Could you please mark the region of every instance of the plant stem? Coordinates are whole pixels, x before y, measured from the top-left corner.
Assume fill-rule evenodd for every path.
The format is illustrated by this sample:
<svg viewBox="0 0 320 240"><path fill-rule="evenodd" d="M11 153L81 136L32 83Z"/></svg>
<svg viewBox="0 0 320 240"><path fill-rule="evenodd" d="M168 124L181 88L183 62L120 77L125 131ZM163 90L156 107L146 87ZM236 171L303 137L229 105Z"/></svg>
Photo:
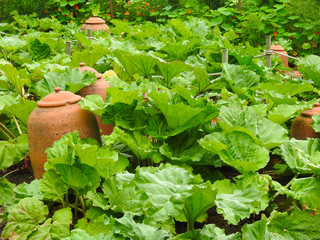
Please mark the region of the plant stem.
<svg viewBox="0 0 320 240"><path fill-rule="evenodd" d="M79 208L76 206L72 204L69 204L69 208L70 207L74 209L75 209L75 217L77 220L76 212L77 214L77 210L78 211L83 213L83 210L80 208Z"/></svg>
<svg viewBox="0 0 320 240"><path fill-rule="evenodd" d="M75 211L75 221L77 221L78 217L77 218L78 208L80 210L78 207L78 202L79 198L77 194L76 196L75 209L74 207ZM82 208L80 212L84 212L82 210ZM68 205L71 206L71 204Z"/></svg>
<svg viewBox="0 0 320 240"><path fill-rule="evenodd" d="M19 134L22 135L22 132L19 124L15 116L13 115L12 115L18 130Z"/></svg>
<svg viewBox="0 0 320 240"><path fill-rule="evenodd" d="M16 169L9 172L3 176L1 177L4 178L11 174L20 170L19 168Z"/></svg>
<svg viewBox="0 0 320 240"><path fill-rule="evenodd" d="M86 207L85 200L83 196L80 196L80 203L82 207L84 217L85 217Z"/></svg>
<svg viewBox="0 0 320 240"><path fill-rule="evenodd" d="M291 187L289 186L293 183L291 182L298 177L298 172L287 184L286 186L285 184L285 188ZM274 199L275 198L280 195L280 192L278 192L274 195Z"/></svg>
<svg viewBox="0 0 320 240"><path fill-rule="evenodd" d="M3 132L7 137L8 135L8 140L9 139L13 139L17 137L4 125L4 124L0 122L0 125L2 129L0 129L4 131ZM9 136L10 134L12 137Z"/></svg>

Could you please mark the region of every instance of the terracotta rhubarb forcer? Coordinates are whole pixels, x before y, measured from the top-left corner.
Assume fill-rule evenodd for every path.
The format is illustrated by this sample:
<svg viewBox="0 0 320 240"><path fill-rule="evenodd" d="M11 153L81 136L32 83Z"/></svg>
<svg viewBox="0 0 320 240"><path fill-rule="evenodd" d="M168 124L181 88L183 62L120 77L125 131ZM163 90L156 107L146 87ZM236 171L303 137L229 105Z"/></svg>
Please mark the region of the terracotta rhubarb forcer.
<svg viewBox="0 0 320 240"><path fill-rule="evenodd" d="M84 30L91 27L92 31L97 31L102 30L107 32L110 33L108 30L109 28L105 23L105 21L101 18L100 18L96 15L94 15L94 16L86 20L84 25L82 25L81 30Z"/></svg>
<svg viewBox="0 0 320 240"><path fill-rule="evenodd" d="M275 43L275 44L271 46L271 50L287 55L288 55L284 48L279 45L277 44L279 43ZM288 57L283 56L281 55L277 55L281 58L282 64L283 62L284 67L289 67L288 61ZM277 54L275 53L271 54L273 55Z"/></svg>
<svg viewBox="0 0 320 240"><path fill-rule="evenodd" d="M53 144L53 142L59 139L65 134L77 130L80 138L95 138L101 145L101 140L96 119L93 113L82 109L77 103L81 100L80 96L67 91L61 91L61 88L55 88L55 93L52 93L46 96L37 103L37 107L30 115L28 119L28 139L29 143L30 157L35 178L37 179L41 178L44 172L44 164L47 160L45 150Z"/></svg>
<svg viewBox="0 0 320 240"><path fill-rule="evenodd" d="M87 71L85 70L90 71L96 74L97 79L96 83L87 86L83 88L76 93L83 97L84 97L88 95L96 94L100 95L105 101L107 93L106 90L110 86L108 82L102 78L103 75L97 72L95 69L88 67L85 66L85 63L79 63L80 67L78 69L82 72ZM100 116L96 115L95 114L98 124L99 128L102 130L100 135L109 135L112 133L114 126L111 124L106 125L102 123L101 118Z"/></svg>
<svg viewBox="0 0 320 240"><path fill-rule="evenodd" d="M320 133L315 132L312 127L311 125L313 121L312 116L317 115L315 114L320 114L320 110L319 103L315 103L313 108L302 112L301 115L294 119L294 120L291 127L291 132L290 136L297 139L301 140L305 140L308 138L320 138Z"/></svg>

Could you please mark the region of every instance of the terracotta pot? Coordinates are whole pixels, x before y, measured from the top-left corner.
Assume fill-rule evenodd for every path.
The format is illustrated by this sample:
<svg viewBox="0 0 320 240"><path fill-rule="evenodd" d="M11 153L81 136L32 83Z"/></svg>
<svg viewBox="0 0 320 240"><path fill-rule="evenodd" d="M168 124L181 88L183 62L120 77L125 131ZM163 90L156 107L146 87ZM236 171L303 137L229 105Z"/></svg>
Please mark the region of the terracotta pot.
<svg viewBox="0 0 320 240"><path fill-rule="evenodd" d="M275 44L271 46L271 50L287 55L288 55L284 48L279 45L277 44L279 43L275 43ZM281 55L277 55L281 58L282 64L283 62L284 67L289 67L288 61L288 57L283 56ZM277 54L275 53L271 54L273 55Z"/></svg>
<svg viewBox="0 0 320 240"><path fill-rule="evenodd" d="M105 23L105 21L101 18L97 17L97 15L94 15L94 16L86 20L84 25L82 25L81 30L84 30L91 27L92 31L97 31L102 30L107 32L110 33L108 30L109 28Z"/></svg>
<svg viewBox="0 0 320 240"><path fill-rule="evenodd" d="M106 80L102 78L103 75L99 73L94 69L89 67L85 67L85 63L79 63L80 67L78 69L82 72L87 71L85 70L90 71L96 74L97 78L97 82L83 88L76 93L83 97L84 97L88 95L96 94L100 95L105 101L106 97L107 94L106 89L111 86L109 84ZM112 133L114 126L111 124L106 125L102 123L101 118L100 116L96 115L96 117L98 124L100 130L101 128L101 135L109 135Z"/></svg>
<svg viewBox="0 0 320 240"><path fill-rule="evenodd" d="M37 107L30 115L28 119L28 136L30 156L31 161L35 178L37 179L41 178L44 172L43 166L47 159L45 150L53 144L53 142L59 139L65 134L77 130L80 138L95 138L101 145L101 140L97 123L95 116L91 112L84 110L77 104L81 99L81 97L70 92L66 91L61 91L61 88L55 88L55 93L51 93L38 102Z"/></svg>
<svg viewBox="0 0 320 240"><path fill-rule="evenodd" d="M313 108L305 111L301 112L301 115L294 119L294 120L291 127L291 132L290 137L292 137L301 140L305 140L308 138L320 138L320 133L315 132L312 127L311 125L313 121L312 116L317 115L315 114L320 114L320 110L319 103L315 103Z"/></svg>

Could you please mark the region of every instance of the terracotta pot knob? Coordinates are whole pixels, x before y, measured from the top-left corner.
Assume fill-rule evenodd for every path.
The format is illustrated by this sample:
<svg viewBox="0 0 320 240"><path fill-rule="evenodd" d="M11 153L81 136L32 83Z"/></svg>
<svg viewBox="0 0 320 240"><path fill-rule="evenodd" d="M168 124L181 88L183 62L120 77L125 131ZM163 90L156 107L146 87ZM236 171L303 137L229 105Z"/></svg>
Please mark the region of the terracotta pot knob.
<svg viewBox="0 0 320 240"><path fill-rule="evenodd" d="M59 93L61 91L61 87L58 87L54 88L55 93Z"/></svg>
<svg viewBox="0 0 320 240"><path fill-rule="evenodd" d="M315 104L314 102L314 107L319 107L320 105L317 101Z"/></svg>
<svg viewBox="0 0 320 240"><path fill-rule="evenodd" d="M86 64L82 62L80 63L79 64L80 67L84 67L85 65Z"/></svg>
<svg viewBox="0 0 320 240"><path fill-rule="evenodd" d="M95 15L92 17L96 18L99 16Z"/></svg>
<svg viewBox="0 0 320 240"><path fill-rule="evenodd" d="M273 45L278 45L278 42L277 42Z"/></svg>

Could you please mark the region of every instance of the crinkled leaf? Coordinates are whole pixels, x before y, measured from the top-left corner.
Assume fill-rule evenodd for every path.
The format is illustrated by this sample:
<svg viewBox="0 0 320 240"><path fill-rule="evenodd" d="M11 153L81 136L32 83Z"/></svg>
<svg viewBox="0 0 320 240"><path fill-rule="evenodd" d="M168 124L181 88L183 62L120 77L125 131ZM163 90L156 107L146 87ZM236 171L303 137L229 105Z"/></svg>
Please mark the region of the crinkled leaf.
<svg viewBox="0 0 320 240"><path fill-rule="evenodd" d="M16 138L15 142L7 141L0 141L0 170L6 169L7 168L13 164L20 162L25 156L25 155L28 151L28 139L27 134L23 134Z"/></svg>
<svg viewBox="0 0 320 240"><path fill-rule="evenodd" d="M273 235L273 233L281 235L285 240L290 240L303 239L308 240L315 239L319 239L320 234L320 230L319 226L320 222L320 215L316 215L311 211L306 211L308 210L303 211L295 210L289 215L286 211L285 213L273 212L270 217L268 221L268 228L269 232Z"/></svg>
<svg viewBox="0 0 320 240"><path fill-rule="evenodd" d="M320 57L315 55L309 55L311 56L307 56L299 60L299 72L303 73L304 77L313 80L319 87L320 85Z"/></svg>
<svg viewBox="0 0 320 240"><path fill-rule="evenodd" d="M34 60L38 61L49 57L51 53L51 49L49 45L45 43L41 43L37 37L36 39L30 42L29 45L29 49Z"/></svg>
<svg viewBox="0 0 320 240"><path fill-rule="evenodd" d="M312 127L316 132L320 132L320 116L319 114L315 114L317 115L312 116L313 121L312 122Z"/></svg>
<svg viewBox="0 0 320 240"><path fill-rule="evenodd" d="M95 236L89 236L91 235L87 234L85 230L79 229L73 229L69 237L62 238L62 240L109 240L113 239L113 236L107 236L101 233L99 234L93 235Z"/></svg>
<svg viewBox="0 0 320 240"><path fill-rule="evenodd" d="M245 218L249 218L251 213L255 213L257 214L262 210L260 204L261 197L259 191L255 188L247 188L243 190L235 189L232 194L218 194L215 201L217 208L217 213L222 214L229 224L238 225L239 221Z"/></svg>
<svg viewBox="0 0 320 240"><path fill-rule="evenodd" d="M273 148L279 145L284 142L288 139L287 130L282 127L278 124L276 124L267 119L257 115L250 107L242 111L235 108L231 108L221 107L221 113L219 116L219 124L223 130L228 131L234 131L232 130L241 131L247 133L254 138L259 145L269 149Z"/></svg>
<svg viewBox="0 0 320 240"><path fill-rule="evenodd" d="M92 45L91 48L88 48L79 52L73 52L72 55L72 62L70 63L70 67L78 67L79 65L79 63L84 62L89 67L94 67L98 60L106 54L107 54L109 50L103 46L99 45Z"/></svg>
<svg viewBox="0 0 320 240"><path fill-rule="evenodd" d="M44 199L43 198L42 194L39 189L40 180L36 179L29 184L25 182L18 185L14 188L14 193L16 194L16 198L18 199L22 199L28 197L35 197L40 200Z"/></svg>
<svg viewBox="0 0 320 240"><path fill-rule="evenodd" d="M158 61L160 62L157 62L157 65L161 73L161 74L164 78L164 84L165 86L169 86L172 79L177 76L181 73L185 71L189 71L191 68L191 66L190 66L185 63L181 61L175 61L170 63L162 62Z"/></svg>
<svg viewBox="0 0 320 240"><path fill-rule="evenodd" d="M320 208L320 200L319 202L320 196L320 179L317 177L309 177L305 178L293 179L291 186L291 190L294 191L293 198L297 199L303 203L306 203L311 209L315 209Z"/></svg>
<svg viewBox="0 0 320 240"><path fill-rule="evenodd" d="M34 85L34 92L41 97L43 97L49 94L54 92L54 88L59 87L63 90L69 91L75 93L84 87L88 85L92 84L96 82L96 75L88 71L82 72L77 69L66 68L63 72L49 72L45 74L43 79L38 82Z"/></svg>
<svg viewBox="0 0 320 240"><path fill-rule="evenodd" d="M305 174L303 173L313 173L320 174L320 152L319 139L297 140L292 138L288 141L282 144L279 148L274 151L278 156L279 154L288 165L293 172Z"/></svg>
<svg viewBox="0 0 320 240"><path fill-rule="evenodd" d="M44 197L44 198L48 199L52 199L54 201L59 201L64 198L64 193L65 195L68 191L68 186L62 181L60 176L55 170L51 169L49 169L49 170L45 172L41 180L40 179L39 189Z"/></svg>
<svg viewBox="0 0 320 240"><path fill-rule="evenodd" d="M105 107L106 109L107 105L103 100L103 98L99 95L95 94L93 95L88 95L79 102L80 105L82 109L91 111L92 112L100 116L105 112Z"/></svg>
<svg viewBox="0 0 320 240"><path fill-rule="evenodd" d="M31 235L28 239L32 240L43 239L61 239L61 238L69 236L70 232L69 231L69 227L72 222L72 213L70 208L64 208L55 212L52 219L51 218L46 221L41 225L38 228L36 232Z"/></svg>
<svg viewBox="0 0 320 240"><path fill-rule="evenodd" d="M11 203L15 195L13 190L15 186L16 185L10 182L5 178L0 178L0 196L1 194L0 202L0 206L4 206Z"/></svg>
<svg viewBox="0 0 320 240"><path fill-rule="evenodd" d="M127 167L128 165L129 167L129 160L125 157L117 153L117 159L114 160L114 161L107 164L102 165L95 167L98 172L102 178L107 179L114 175L118 173L124 172Z"/></svg>
<svg viewBox="0 0 320 240"><path fill-rule="evenodd" d="M260 147L251 136L243 132L235 132L218 133L214 133L206 136L199 141L200 145L206 149L215 153L219 154L220 158L227 164L233 167L242 173L252 171L256 171L266 166L269 160L269 151L263 147Z"/></svg>
<svg viewBox="0 0 320 240"><path fill-rule="evenodd" d="M269 111L268 119L277 124L282 124L286 122L288 120L296 116L301 112L305 110L310 108L310 104L300 104L296 105L280 104L279 106L273 107L271 111Z"/></svg>
<svg viewBox="0 0 320 240"><path fill-rule="evenodd" d="M166 231L162 229L159 229L155 227L141 223L137 223L133 220L133 216L132 215L127 213L121 218L116 220L114 228L117 233L133 240L159 240L168 239L171 235Z"/></svg>
<svg viewBox="0 0 320 240"><path fill-rule="evenodd" d="M39 200L35 198L25 198L20 200L18 204L16 205L10 210L6 225L2 233L2 237L7 238L11 238L28 239L31 234L36 231L39 225L43 223L46 219L46 217L49 213L48 208L44 203Z"/></svg>
<svg viewBox="0 0 320 240"><path fill-rule="evenodd" d="M18 118L20 120L27 126L27 121L30 114L36 107L36 102L28 100L26 100L20 97L13 98L12 96L0 96L0 112L5 112L3 113L11 114Z"/></svg>
<svg viewBox="0 0 320 240"><path fill-rule="evenodd" d="M263 219L263 220L258 221L251 224L246 224L241 228L242 232L242 235L243 239L247 239L264 240L272 240L271 235L267 228L267 221Z"/></svg>
<svg viewBox="0 0 320 240"><path fill-rule="evenodd" d="M256 85L260 80L260 76L256 73L250 70L245 68L245 66L236 65L224 64L223 65L223 70L222 75L229 84L230 88L232 89L234 93L238 94L240 96L244 94L250 88Z"/></svg>
<svg viewBox="0 0 320 240"><path fill-rule="evenodd" d="M1 61L0 62L0 70L3 71L4 75L8 78L15 87L18 92L22 97L23 94L23 88L26 84L28 86L30 83L30 79L26 78L20 77L20 72L9 62L3 60Z"/></svg>
<svg viewBox="0 0 320 240"><path fill-rule="evenodd" d="M117 58L120 62L123 67L124 67L125 71L129 76L132 81L134 75L137 74L144 77L149 77L151 73L152 72L157 60L154 58L150 56L146 55L132 55L129 53L124 52L119 50L117 50L113 52L113 53ZM126 78L122 80L126 81Z"/></svg>

